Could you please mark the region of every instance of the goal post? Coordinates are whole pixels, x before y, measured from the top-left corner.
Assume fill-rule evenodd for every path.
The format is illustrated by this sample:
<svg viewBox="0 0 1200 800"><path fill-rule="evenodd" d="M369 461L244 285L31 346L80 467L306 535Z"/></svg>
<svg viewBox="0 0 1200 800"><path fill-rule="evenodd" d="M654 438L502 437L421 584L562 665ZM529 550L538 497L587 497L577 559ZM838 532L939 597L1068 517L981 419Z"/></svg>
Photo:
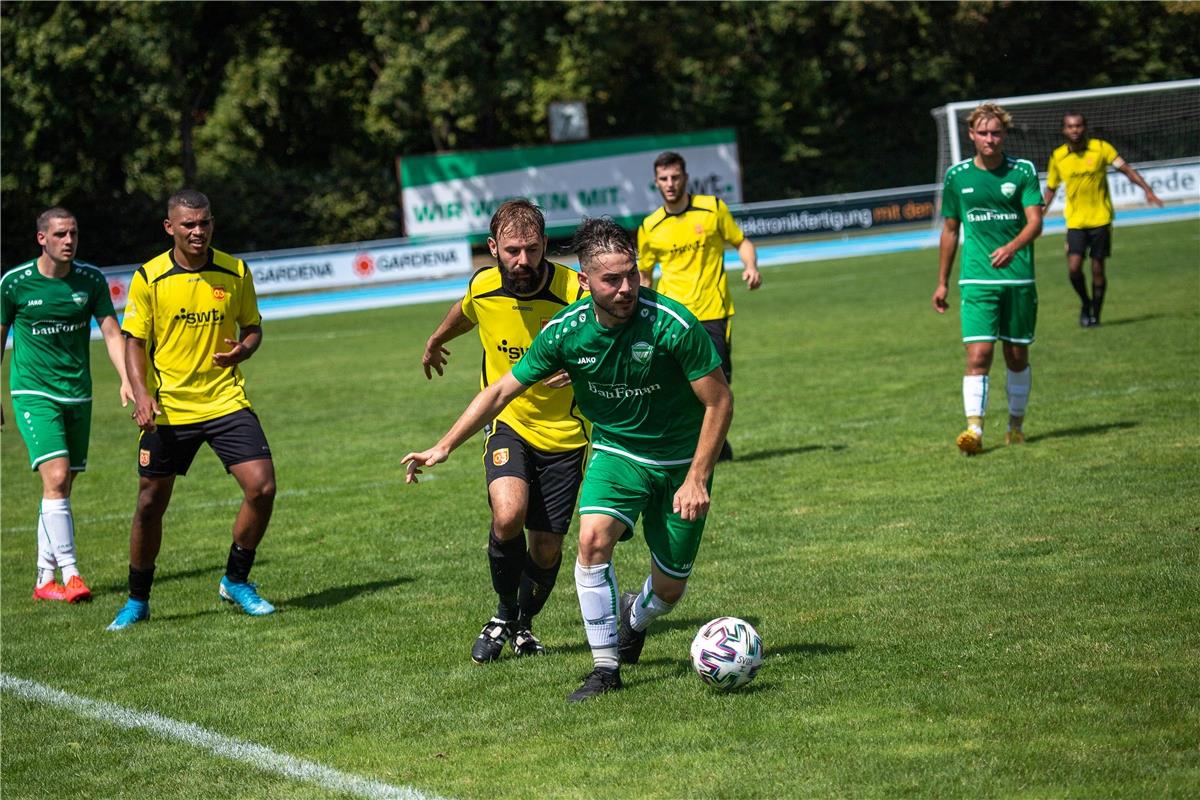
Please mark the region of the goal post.
<svg viewBox="0 0 1200 800"><path fill-rule="evenodd" d="M1200 78L1138 85L1001 98L992 99L1012 114L1013 121L1005 143L1005 153L1032 161L1043 173L1051 151L1064 142L1061 132L1063 115L1071 110L1087 116L1089 135L1112 142L1125 161L1139 165L1200 158ZM971 154L965 119L975 107L986 100L970 100L949 103L931 110L938 128L938 170L935 181L940 185L948 168Z"/></svg>

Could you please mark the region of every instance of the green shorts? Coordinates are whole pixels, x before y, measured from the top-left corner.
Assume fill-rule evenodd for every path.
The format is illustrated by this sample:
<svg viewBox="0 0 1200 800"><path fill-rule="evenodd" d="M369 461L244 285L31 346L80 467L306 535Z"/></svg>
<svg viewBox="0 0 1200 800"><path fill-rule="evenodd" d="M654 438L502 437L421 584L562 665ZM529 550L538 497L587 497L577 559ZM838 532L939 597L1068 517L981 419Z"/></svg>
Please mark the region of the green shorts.
<svg viewBox="0 0 1200 800"><path fill-rule="evenodd" d="M37 470L40 464L53 458L68 457L70 471L80 472L86 469L90 435L92 402L64 403L37 395L19 394L12 396L14 415L28 451L32 470Z"/></svg>
<svg viewBox="0 0 1200 800"><path fill-rule="evenodd" d="M972 284L960 285L962 339L965 344L976 342L993 342L997 339L1019 345L1033 344L1037 314L1037 294L1035 284L1018 285Z"/></svg>
<svg viewBox="0 0 1200 800"><path fill-rule="evenodd" d="M604 514L623 521L631 533L639 517L643 515L643 533L655 564L668 576L684 580L690 575L700 544L706 519L702 517L694 521L684 521L673 509L674 496L687 474L689 466L655 467L639 464L621 456L603 451L595 451L585 473L580 495L579 514ZM708 488L711 493L711 477Z"/></svg>

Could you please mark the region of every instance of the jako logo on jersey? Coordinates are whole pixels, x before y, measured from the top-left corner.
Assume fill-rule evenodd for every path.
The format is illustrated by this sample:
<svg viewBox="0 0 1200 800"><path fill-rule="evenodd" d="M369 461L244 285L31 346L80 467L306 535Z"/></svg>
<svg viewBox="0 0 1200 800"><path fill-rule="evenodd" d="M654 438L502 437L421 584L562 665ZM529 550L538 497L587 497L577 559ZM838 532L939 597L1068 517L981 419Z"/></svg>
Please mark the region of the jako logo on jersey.
<svg viewBox="0 0 1200 800"><path fill-rule="evenodd" d="M596 357L586 356L582 356L578 358L576 363L580 365L596 364L597 359Z"/></svg>
<svg viewBox="0 0 1200 800"><path fill-rule="evenodd" d="M653 346L643 341L638 341L631 347L631 354L635 362L642 364L648 364L653 354Z"/></svg>
<svg viewBox="0 0 1200 800"><path fill-rule="evenodd" d="M501 340L497 347L498 351L506 353L510 361L514 362L519 361L523 354L527 352L528 348L516 346L510 346L506 340Z"/></svg>
<svg viewBox="0 0 1200 800"><path fill-rule="evenodd" d="M973 187L964 187L961 191L962 194L969 194L974 192L974 191Z"/></svg>
<svg viewBox="0 0 1200 800"><path fill-rule="evenodd" d="M1002 194L1006 197L1012 197L1017 189L1016 185L1010 182L1005 182L1000 186Z"/></svg>
<svg viewBox="0 0 1200 800"><path fill-rule="evenodd" d="M225 287L221 286L212 286L212 294L215 300L220 301L225 299L226 295L226 291Z"/></svg>
<svg viewBox="0 0 1200 800"><path fill-rule="evenodd" d="M88 294L83 292L76 292L71 295L72 300L78 307L82 307L86 302L88 298Z"/></svg>
<svg viewBox="0 0 1200 800"><path fill-rule="evenodd" d="M43 300L39 298L35 299L31 299L26 303L26 307L30 307L39 306L43 304Z"/></svg>
<svg viewBox="0 0 1200 800"><path fill-rule="evenodd" d="M174 320L183 322L187 325L192 326L217 325L225 319L225 315L222 311L214 309L200 312L193 311L189 311L185 308L181 308L179 313L173 317Z"/></svg>

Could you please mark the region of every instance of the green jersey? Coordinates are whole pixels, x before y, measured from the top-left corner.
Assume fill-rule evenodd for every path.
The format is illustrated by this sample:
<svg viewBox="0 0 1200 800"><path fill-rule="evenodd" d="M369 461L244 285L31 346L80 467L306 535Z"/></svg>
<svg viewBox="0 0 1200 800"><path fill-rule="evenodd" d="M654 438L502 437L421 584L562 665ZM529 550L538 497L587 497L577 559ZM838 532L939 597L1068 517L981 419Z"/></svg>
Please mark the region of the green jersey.
<svg viewBox="0 0 1200 800"><path fill-rule="evenodd" d="M87 402L91 399L92 387L90 368L90 321L93 316L98 320L115 314L107 281L97 267L76 261L64 278L47 278L41 274L34 259L11 270L0 279L0 323L13 328L14 340L9 385L11 395L36 395L67 403Z"/></svg>
<svg viewBox="0 0 1200 800"><path fill-rule="evenodd" d="M720 359L706 331L682 304L643 287L632 319L608 329L597 320L591 298L579 299L551 319L513 369L511 375L527 387L563 369L570 375L578 407L594 426L594 449L610 452L648 465L673 466L691 463L705 410L689 384L720 367Z"/></svg>
<svg viewBox="0 0 1200 800"><path fill-rule="evenodd" d="M1031 162L1006 156L1003 163L995 170L982 170L970 159L957 163L946 172L942 195L942 216L961 220L964 230L959 284L1021 285L1034 283L1034 257L1032 243L1016 253L1012 261L1001 269L991 266L991 253L1017 236L1026 224L1025 207L1041 205L1041 190L1036 170Z"/></svg>

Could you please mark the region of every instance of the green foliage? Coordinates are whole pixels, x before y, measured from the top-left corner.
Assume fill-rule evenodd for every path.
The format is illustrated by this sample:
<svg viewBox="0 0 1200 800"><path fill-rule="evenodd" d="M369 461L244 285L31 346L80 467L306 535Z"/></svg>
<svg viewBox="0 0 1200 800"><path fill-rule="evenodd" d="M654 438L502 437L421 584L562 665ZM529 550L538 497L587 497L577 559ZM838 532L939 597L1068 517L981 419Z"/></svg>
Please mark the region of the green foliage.
<svg viewBox="0 0 1200 800"><path fill-rule="evenodd" d="M109 265L143 260L166 246L158 224L165 198L184 183L212 195L222 248L239 251L400 236L394 158L446 149L493 148L546 142L546 105L555 100L585 100L593 137L608 137L730 127L738 131L747 201L931 182L935 177L934 129L928 109L951 100L1156 81L1200 75L1200 16L1189 3L581 2L464 3L460 2L38 3L17 0L0 6L3 238L0 260L7 266L34 254L30 222L43 207L63 202L81 215L83 258Z"/></svg>
<svg viewBox="0 0 1200 800"><path fill-rule="evenodd" d="M1200 795L1200 684L1200 551L1195 510L1200 492L1200 277L1195 256L1200 226L1193 222L1117 229L1104 325L1081 331L1063 263L1061 234L1038 241L1040 314L1026 446L1002 446L1003 366L996 364L984 455L967 460L953 446L961 421L959 321L929 308L937 264L934 250L764 269L765 287L749 294L737 279L735 461L718 466L704 542L685 599L651 629L640 664L623 670L626 690L576 708L563 701L591 666L570 571L578 540L568 534L564 570L536 629L552 651L545 659L475 666L467 659L471 641L495 606L486 564L487 507L477 436L415 486L404 486L400 456L432 443L476 391L480 351L473 335L454 341L447 375L427 382L418 366L423 342L445 312L446 303L266 323L265 345L245 367L249 389L270 439L280 480L276 511L252 575L280 613L256 620L222 607L215 594L240 493L207 447L174 489L148 622L116 636L103 631L124 598L137 440L99 343L95 346L96 396L89 467L72 492L81 562L97 598L80 608L31 601L38 488L15 430L1 437L0 670L53 688L194 724L359 775L452 798L869 798L924 797L1188 798ZM159 736L103 724L2 693L4 797L343 798ZM722 613L747 617L764 636L767 660L756 681L737 695L715 695L690 673L685 653L698 626ZM615 551L619 588L634 588L650 567L641 534Z"/></svg>

